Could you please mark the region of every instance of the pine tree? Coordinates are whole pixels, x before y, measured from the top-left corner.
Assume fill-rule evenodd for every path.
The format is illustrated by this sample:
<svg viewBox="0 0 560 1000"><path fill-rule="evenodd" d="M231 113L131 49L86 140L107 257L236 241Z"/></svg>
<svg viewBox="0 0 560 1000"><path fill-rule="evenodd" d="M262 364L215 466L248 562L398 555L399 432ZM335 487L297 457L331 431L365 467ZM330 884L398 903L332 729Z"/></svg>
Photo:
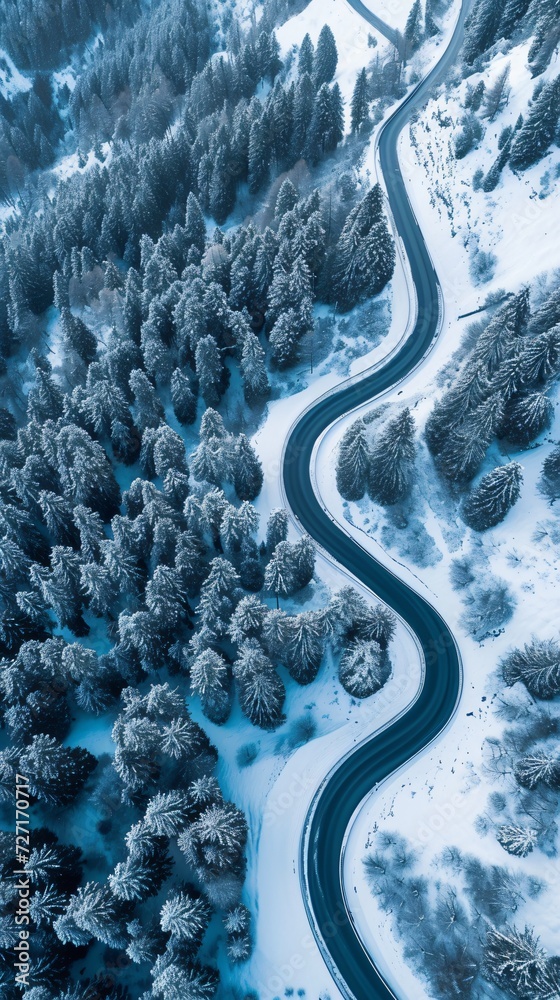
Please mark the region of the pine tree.
<svg viewBox="0 0 560 1000"><path fill-rule="evenodd" d="M502 8L493 3L492 0L477 0L477 4L469 16L463 50L464 59L467 65L472 65L477 57L486 51L492 44L498 29L502 12Z"/></svg>
<svg viewBox="0 0 560 1000"><path fill-rule="evenodd" d="M144 817L144 822L147 829L156 837L176 837L181 831L192 819L189 796L181 791L174 790L172 791L159 793L149 800Z"/></svg>
<svg viewBox="0 0 560 1000"><path fill-rule="evenodd" d="M508 654L501 664L502 673L506 684L511 685L521 680L533 696L543 699L549 699L556 696L560 691L560 646L555 640L539 640L533 639L521 649L517 649Z"/></svg>
<svg viewBox="0 0 560 1000"><path fill-rule="evenodd" d="M263 482L263 473L261 464L253 448L245 435L241 434L237 439L232 457L233 465L233 478L235 490L239 499L245 501L254 501L261 490Z"/></svg>
<svg viewBox="0 0 560 1000"><path fill-rule="evenodd" d="M531 0L506 0L499 26L499 33L508 40L519 26L531 3Z"/></svg>
<svg viewBox="0 0 560 1000"><path fill-rule="evenodd" d="M219 653L212 650L208 650L195 658L191 665L190 672L190 680L193 693L201 698L203 714L212 722L219 725L224 724L228 719L231 709L231 689L230 672L225 660ZM231 619L235 618L240 605Z"/></svg>
<svg viewBox="0 0 560 1000"><path fill-rule="evenodd" d="M306 153L308 149L308 144L315 103L315 89L310 74L304 74L299 80L297 85L294 103L294 111L293 115L294 125L292 140L292 159L294 163L298 162Z"/></svg>
<svg viewBox="0 0 560 1000"><path fill-rule="evenodd" d="M560 284L552 290L543 303L530 318L529 327L529 331L533 336L537 336L548 331L560 323Z"/></svg>
<svg viewBox="0 0 560 1000"><path fill-rule="evenodd" d="M510 164L513 169L523 170L542 159L553 141L560 114L560 75L553 80L546 84L528 112L527 118L514 139L510 157Z"/></svg>
<svg viewBox="0 0 560 1000"><path fill-rule="evenodd" d="M307 586L313 578L315 567L316 552L313 543L308 535L304 535L295 545L291 546L291 554L293 562L294 581L295 589L301 589Z"/></svg>
<svg viewBox="0 0 560 1000"><path fill-rule="evenodd" d="M379 185L375 185L360 205L351 212L345 224L335 250L332 277L331 299L342 313L348 311L359 303L381 291L392 276L395 263L395 248L383 212L383 197Z"/></svg>
<svg viewBox="0 0 560 1000"><path fill-rule="evenodd" d="M417 50L422 40L422 9L420 0L415 0L407 18L404 34L406 58L407 58Z"/></svg>
<svg viewBox="0 0 560 1000"><path fill-rule="evenodd" d="M55 922L54 927L61 940L73 940L69 934L61 936L61 932L68 919L80 931L86 935L88 941L94 938L114 948L124 947L126 943L125 925L119 915L119 905L108 886L89 881L85 886L78 889L76 895L71 898L68 908L65 914ZM76 943L80 944L85 943L80 934Z"/></svg>
<svg viewBox="0 0 560 1000"><path fill-rule="evenodd" d="M507 405L499 431L499 436L503 437L512 443L521 447L526 447L551 425L554 413L554 408L549 398L542 393L536 392L525 395L514 396Z"/></svg>
<svg viewBox="0 0 560 1000"><path fill-rule="evenodd" d="M315 57L315 85L318 90L324 84L330 83L334 78L338 62L338 55L337 48L334 36L329 26L325 24L322 29L319 36Z"/></svg>
<svg viewBox="0 0 560 1000"><path fill-rule="evenodd" d="M542 467L542 474L539 483L539 490L552 501L560 498L560 448L556 447L545 460Z"/></svg>
<svg viewBox="0 0 560 1000"><path fill-rule="evenodd" d="M277 608L279 605L279 596L287 597L294 592L296 586L294 562L292 552L292 546L286 541L279 541L276 546L265 573L265 589L274 594L277 600Z"/></svg>
<svg viewBox="0 0 560 1000"><path fill-rule="evenodd" d="M294 309L290 309L280 315L273 328L269 341L272 352L271 361L278 370L283 371L294 365L299 358L301 330L301 318Z"/></svg>
<svg viewBox="0 0 560 1000"><path fill-rule="evenodd" d="M55 544L65 546L79 547L80 537L73 518L73 509L71 504L64 498L50 491L41 491L38 497L44 520L50 535Z"/></svg>
<svg viewBox="0 0 560 1000"><path fill-rule="evenodd" d="M192 191L188 195L186 207L185 232L185 241L187 245L196 250L200 258L204 252L206 244L206 226L200 205Z"/></svg>
<svg viewBox="0 0 560 1000"><path fill-rule="evenodd" d="M223 125L219 130L213 142L213 164L212 177L209 189L209 208L218 225L223 225L231 212L235 204L236 189L235 178L231 169L231 146L227 129Z"/></svg>
<svg viewBox="0 0 560 1000"><path fill-rule="evenodd" d="M271 146L269 133L270 129L267 115L265 111L259 119L254 121L251 127L249 143L249 191L253 194L259 193L268 181L271 161Z"/></svg>
<svg viewBox="0 0 560 1000"><path fill-rule="evenodd" d="M426 0L425 6L424 27L425 36L428 38L433 37L441 32L437 24L436 17L436 13L437 5L436 0Z"/></svg>
<svg viewBox="0 0 560 1000"><path fill-rule="evenodd" d="M207 406L214 407L218 405L224 390L224 368L217 342L211 334L199 340L196 350L196 372L199 380L201 393Z"/></svg>
<svg viewBox="0 0 560 1000"><path fill-rule="evenodd" d="M351 105L351 130L353 134L358 134L369 121L369 88L366 69L364 68L358 75L353 93Z"/></svg>
<svg viewBox="0 0 560 1000"><path fill-rule="evenodd" d="M275 219L279 222L281 222L286 213L292 211L298 203L299 198L298 193L294 185L290 179L286 178L279 189L275 205Z"/></svg>
<svg viewBox="0 0 560 1000"><path fill-rule="evenodd" d="M345 651L340 661L339 674L340 681L345 690L355 698L363 699L371 696L385 684L391 674L391 665L383 655L379 645L376 641L364 642L358 640Z"/></svg>
<svg viewBox="0 0 560 1000"><path fill-rule="evenodd" d="M77 317L73 316L69 309L62 309L62 328L65 345L72 350L87 364L89 364L94 361L97 355L97 342L95 337L91 330Z"/></svg>
<svg viewBox="0 0 560 1000"><path fill-rule="evenodd" d="M527 788L534 789L540 784L556 789L560 788L560 759L557 753L550 750L538 750L516 761L514 768L514 774L518 783Z"/></svg>
<svg viewBox="0 0 560 1000"><path fill-rule="evenodd" d="M288 533L288 515L286 510L282 508L271 510L267 525L266 550L269 555L273 554L278 543L282 541L286 541Z"/></svg>
<svg viewBox="0 0 560 1000"><path fill-rule="evenodd" d="M336 469L337 489L344 500L355 501L362 499L366 491L368 479L370 456L369 448L366 436L366 429L363 420L359 419L352 424L345 433L340 444Z"/></svg>
<svg viewBox="0 0 560 1000"><path fill-rule="evenodd" d="M271 662L265 655L257 640L249 639L241 646L238 657L233 666L233 672L238 686L240 703L243 712L252 724L264 729L275 729L283 720L282 710L285 698L285 688Z"/></svg>
<svg viewBox="0 0 560 1000"><path fill-rule="evenodd" d="M510 855L523 858L528 856L533 850L536 845L537 839L536 831L532 829L519 827L512 825L506 825L499 828L496 838L505 851Z"/></svg>
<svg viewBox="0 0 560 1000"><path fill-rule="evenodd" d="M315 49L309 34L307 33L304 37L300 46L298 64L298 70L300 77L306 74L313 75Z"/></svg>
<svg viewBox="0 0 560 1000"><path fill-rule="evenodd" d="M173 863L164 845L157 844L153 853L140 857L128 856L125 861L117 864L113 872L108 877L108 883L114 896L121 900L128 901L142 901L158 894L162 886L173 870Z"/></svg>
<svg viewBox="0 0 560 1000"><path fill-rule="evenodd" d="M196 421L197 401L191 387L189 378L178 368L172 373L170 386L173 409L176 417L179 422L184 425L191 425Z"/></svg>
<svg viewBox="0 0 560 1000"><path fill-rule="evenodd" d="M209 574L201 590L201 596L198 610L204 623L208 625L218 636L226 633L228 624L235 607L242 595L239 589L239 577L232 564L226 559L219 557L212 560Z"/></svg>
<svg viewBox="0 0 560 1000"><path fill-rule="evenodd" d="M411 488L413 476L415 454L414 435L415 425L409 410L405 409L400 415L389 422L372 448L369 469L369 494L376 502L388 505L400 502L407 496Z"/></svg>
<svg viewBox="0 0 560 1000"><path fill-rule="evenodd" d="M288 619L290 635L284 656L284 661L292 678L298 683L304 685L311 683L316 677L320 667L324 652L324 640L321 616L316 612L306 612Z"/></svg>
<svg viewBox="0 0 560 1000"><path fill-rule="evenodd" d="M522 480L522 467L517 463L513 462L507 465L499 467L483 477L480 483L467 497L463 506L463 516L466 523L475 530L483 531L500 523L519 498Z"/></svg>
<svg viewBox="0 0 560 1000"><path fill-rule="evenodd" d="M325 83L320 87L315 100L313 114L309 128L306 152L306 156L312 163L317 164L322 156L334 152L344 135L344 117L342 96L337 83L331 88Z"/></svg>
<svg viewBox="0 0 560 1000"><path fill-rule="evenodd" d="M55 738L44 735L37 735L21 756L19 762L20 771L29 779L31 793L42 801L56 805L66 805L75 799L97 764L96 758L86 750L79 747L73 748L63 747Z"/></svg>
<svg viewBox="0 0 560 1000"><path fill-rule="evenodd" d="M170 933L173 938L187 943L194 949L198 948L209 924L212 914L212 909L200 893L193 886L189 886L187 892L180 891L169 895L162 908L160 916L161 929L166 933Z"/></svg>
<svg viewBox="0 0 560 1000"><path fill-rule="evenodd" d="M229 626L229 635L232 641L238 645L242 644L247 638L260 638L263 633L263 629L269 610L258 597L252 595L242 598L232 616Z"/></svg>
<svg viewBox="0 0 560 1000"><path fill-rule="evenodd" d="M484 950L484 972L487 978L501 988L506 988L513 996L524 997L534 996L533 985L538 974L545 970L546 954L530 929L526 927L522 933L515 928L506 926L503 931L493 928L488 932Z"/></svg>
<svg viewBox="0 0 560 1000"><path fill-rule="evenodd" d="M524 383L531 388L546 384L557 376L560 371L560 326L555 326L550 330L534 338L529 339L522 353L522 372Z"/></svg>
<svg viewBox="0 0 560 1000"><path fill-rule="evenodd" d="M269 395L270 387L265 365L265 354L256 335L252 331L248 331L243 340L242 354L240 364L240 369L243 382L244 397L248 406L253 407L261 405Z"/></svg>
<svg viewBox="0 0 560 1000"><path fill-rule="evenodd" d="M131 373L129 384L135 398L135 423L141 432L148 428L156 428L164 417L164 408L152 384L142 370L135 370Z"/></svg>

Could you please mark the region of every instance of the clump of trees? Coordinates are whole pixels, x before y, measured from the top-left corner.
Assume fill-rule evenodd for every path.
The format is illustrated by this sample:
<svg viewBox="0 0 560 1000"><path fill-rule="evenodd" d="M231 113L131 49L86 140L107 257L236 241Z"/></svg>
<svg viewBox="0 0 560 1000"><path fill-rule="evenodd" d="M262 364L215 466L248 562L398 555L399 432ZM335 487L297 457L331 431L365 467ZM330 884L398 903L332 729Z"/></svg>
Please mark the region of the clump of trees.
<svg viewBox="0 0 560 1000"><path fill-rule="evenodd" d="M384 505L393 505L403 501L410 493L414 479L415 445L415 424L408 408L393 418L389 419L377 435L372 436L364 419L360 418L349 427L341 441L337 459L336 474L338 491L345 500L361 500L366 492L374 501Z"/></svg>

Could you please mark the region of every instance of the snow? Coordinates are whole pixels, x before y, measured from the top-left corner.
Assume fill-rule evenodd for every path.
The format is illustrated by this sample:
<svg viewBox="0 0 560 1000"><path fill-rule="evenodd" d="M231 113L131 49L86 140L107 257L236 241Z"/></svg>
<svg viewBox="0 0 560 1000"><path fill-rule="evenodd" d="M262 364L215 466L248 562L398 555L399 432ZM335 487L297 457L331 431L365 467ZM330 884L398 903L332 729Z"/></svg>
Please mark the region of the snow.
<svg viewBox="0 0 560 1000"><path fill-rule="evenodd" d="M25 92L31 89L32 81L22 74L17 68L5 50L0 47L0 93L5 99L10 99L21 92Z"/></svg>

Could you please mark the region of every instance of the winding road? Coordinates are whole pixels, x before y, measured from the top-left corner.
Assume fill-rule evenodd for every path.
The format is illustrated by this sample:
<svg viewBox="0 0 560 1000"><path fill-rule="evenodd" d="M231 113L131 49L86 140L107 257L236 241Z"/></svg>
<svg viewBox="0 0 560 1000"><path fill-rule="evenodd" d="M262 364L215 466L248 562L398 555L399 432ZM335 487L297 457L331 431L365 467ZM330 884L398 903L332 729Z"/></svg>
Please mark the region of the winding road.
<svg viewBox="0 0 560 1000"><path fill-rule="evenodd" d="M354 811L374 786L410 760L440 734L454 713L462 685L461 661L451 632L434 608L340 529L323 509L314 492L310 472L314 446L323 431L344 414L398 383L421 362L439 333L440 291L437 276L407 195L398 160L397 145L399 134L414 110L424 105L432 88L457 60L470 0L464 0L453 35L437 65L388 118L379 137L379 156L393 217L408 257L419 306L413 331L396 354L385 365L320 400L303 414L292 430L284 451L283 474L286 499L302 526L327 553L405 619L419 640L425 659L425 678L419 697L404 715L348 755L328 776L313 802L302 843L302 876L308 913L319 947L344 996L358 1000L385 1000L394 996L356 934L345 902L341 861L345 835ZM371 23L373 16L359 0L348 2Z"/></svg>

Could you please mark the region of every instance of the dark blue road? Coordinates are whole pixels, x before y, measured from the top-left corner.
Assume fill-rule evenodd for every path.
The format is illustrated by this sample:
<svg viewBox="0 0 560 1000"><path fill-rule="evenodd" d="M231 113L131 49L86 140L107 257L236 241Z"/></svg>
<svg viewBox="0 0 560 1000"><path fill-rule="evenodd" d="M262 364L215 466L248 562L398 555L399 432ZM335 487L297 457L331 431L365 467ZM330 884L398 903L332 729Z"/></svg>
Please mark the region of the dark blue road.
<svg viewBox="0 0 560 1000"><path fill-rule="evenodd" d="M395 384L419 364L437 336L439 308L437 277L409 202L398 161L397 139L414 110L424 105L434 84L442 79L458 58L469 0L464 1L457 27L437 66L388 120L379 139L380 160L395 223L405 245L418 298L418 319L412 333L398 353L386 365L358 382L320 400L295 426L286 445L283 472L287 501L306 531L342 565L405 619L420 641L426 661L425 683L417 700L404 716L348 756L326 781L309 817L303 878L306 903L320 934L319 944L343 991L356 1000L385 1000L394 996L365 952L347 917L340 874L341 851L346 830L354 811L373 786L407 762L439 735L454 712L461 687L461 667L454 640L444 621L430 605L350 539L329 518L315 497L309 473L314 442L334 420ZM363 14L361 0L350 0L352 7ZM338 929L332 934L333 915Z"/></svg>

